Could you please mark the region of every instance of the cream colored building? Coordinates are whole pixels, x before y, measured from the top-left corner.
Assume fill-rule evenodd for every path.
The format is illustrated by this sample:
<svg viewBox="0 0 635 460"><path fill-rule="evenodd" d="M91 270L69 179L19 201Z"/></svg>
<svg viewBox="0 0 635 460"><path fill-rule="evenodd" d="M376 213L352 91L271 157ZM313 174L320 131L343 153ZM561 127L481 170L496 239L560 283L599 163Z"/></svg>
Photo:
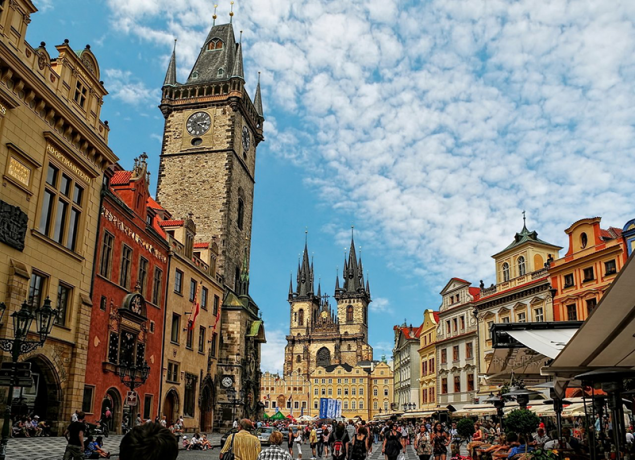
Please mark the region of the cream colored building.
<svg viewBox="0 0 635 460"><path fill-rule="evenodd" d="M521 232L516 234L512 243L502 251L494 255L497 284L487 288L481 287L479 299L475 306L478 312L478 343L481 377L478 396L482 399L498 388L499 381L495 378L485 379L486 374L496 374L496 366L525 368L528 363L503 363L496 359L494 367L490 368L494 355L490 330L494 323L513 323L553 321L552 296L550 292L550 281L545 264L548 260L557 258L561 248L539 239L537 232L528 230L524 225Z"/></svg>
<svg viewBox="0 0 635 460"><path fill-rule="evenodd" d="M437 332L439 313L430 309L426 309L423 314L424 318L419 335L420 342L418 351L419 355L420 379L419 377L420 394L418 406L419 410L435 410L437 403L436 393L437 389L436 358L436 348Z"/></svg>
<svg viewBox="0 0 635 460"><path fill-rule="evenodd" d="M314 416L318 414L316 410L312 408L311 385L310 380L306 379L300 371L296 371L290 375L283 376L266 372L261 377L261 402L263 403L265 413L270 416L279 411L285 415L291 415L296 418L303 415Z"/></svg>
<svg viewBox="0 0 635 460"><path fill-rule="evenodd" d="M194 243L197 228L191 219L171 220L165 219L160 224L167 236L170 248L164 340L164 358L162 372L161 414L166 416L168 424L173 423L180 415L184 415L184 427L186 431L196 431L209 432L214 428L217 417L214 412L217 398L216 378L219 355L219 339L221 328L221 309L223 289L215 273L218 251L214 243Z"/></svg>
<svg viewBox="0 0 635 460"><path fill-rule="evenodd" d="M76 52L67 41L48 49L44 43L35 48L26 41L27 30L37 9L30 0L0 1L0 167L3 185L0 189L0 253L4 262L0 265L0 299L7 307L0 332L1 337L13 338L11 315L26 301L33 308L40 307L47 297L62 314L44 346L23 355L20 359L31 363L35 381L27 406L42 418L52 422L58 433L74 411L82 407L92 301L90 296L103 171L118 160L107 144L109 128L100 118L101 107L107 92L102 83L98 62L88 46ZM6 401L6 389L2 388L0 401ZM49 51L56 48L57 57L51 58ZM5 353L2 360L10 359Z"/></svg>

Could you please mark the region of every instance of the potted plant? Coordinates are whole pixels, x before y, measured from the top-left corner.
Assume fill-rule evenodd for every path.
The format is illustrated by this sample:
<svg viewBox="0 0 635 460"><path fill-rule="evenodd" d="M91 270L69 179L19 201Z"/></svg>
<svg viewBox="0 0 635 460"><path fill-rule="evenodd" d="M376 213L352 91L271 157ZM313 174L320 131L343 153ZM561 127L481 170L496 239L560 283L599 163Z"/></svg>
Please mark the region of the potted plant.
<svg viewBox="0 0 635 460"><path fill-rule="evenodd" d="M505 428L506 432L513 432L523 436L525 439L525 444L526 448L531 440L530 435L538 426L540 422L540 418L536 414L529 410L525 409L516 409L508 414L505 419Z"/></svg>

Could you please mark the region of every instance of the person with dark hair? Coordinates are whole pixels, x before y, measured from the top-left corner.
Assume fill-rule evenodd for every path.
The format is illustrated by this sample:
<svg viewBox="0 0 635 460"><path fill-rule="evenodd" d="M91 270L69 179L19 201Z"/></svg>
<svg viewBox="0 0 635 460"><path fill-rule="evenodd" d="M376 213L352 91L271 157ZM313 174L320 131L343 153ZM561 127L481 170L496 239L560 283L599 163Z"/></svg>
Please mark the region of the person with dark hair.
<svg viewBox="0 0 635 460"><path fill-rule="evenodd" d="M178 444L176 438L168 429L161 426L160 424L150 423L134 427L124 436L120 444L120 451L119 460L175 460L178 455Z"/></svg>
<svg viewBox="0 0 635 460"><path fill-rule="evenodd" d="M384 433L384 439L382 449L382 453L386 455L387 460L396 460L402 450L405 454L406 447L402 440L402 436L394 422L391 420L386 423L386 429Z"/></svg>
<svg viewBox="0 0 635 460"><path fill-rule="evenodd" d="M372 444L369 443L369 439L368 432L365 426L360 426L357 431L357 434L354 434L349 449L351 450L350 455L351 460L366 460L368 454L372 453Z"/></svg>
<svg viewBox="0 0 635 460"><path fill-rule="evenodd" d="M433 453L435 460L445 460L447 456L447 447L450 443L450 439L448 435L443 428L443 425L439 422L434 424L431 440L433 449Z"/></svg>
<svg viewBox="0 0 635 460"><path fill-rule="evenodd" d="M79 411L74 414L77 418L77 421L73 421L68 427L64 433L64 435L68 442L63 458L63 460L80 460L84 458L84 434L86 431L86 427L84 421L85 415L83 411Z"/></svg>
<svg viewBox="0 0 635 460"><path fill-rule="evenodd" d="M332 437L330 441L331 445L331 450L332 456L334 460L341 460L348 457L348 449L349 437L344 424L341 422L339 422L334 429Z"/></svg>

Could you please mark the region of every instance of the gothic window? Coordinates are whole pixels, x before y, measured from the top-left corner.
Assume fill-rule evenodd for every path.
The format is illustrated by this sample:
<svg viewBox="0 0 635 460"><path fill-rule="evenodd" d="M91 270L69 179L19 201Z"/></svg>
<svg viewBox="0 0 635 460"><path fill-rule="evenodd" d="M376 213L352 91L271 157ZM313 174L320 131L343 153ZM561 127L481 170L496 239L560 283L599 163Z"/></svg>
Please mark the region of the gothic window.
<svg viewBox="0 0 635 460"><path fill-rule="evenodd" d="M352 350L352 348L350 344L347 345L347 350L350 351Z"/></svg>
<svg viewBox="0 0 635 460"><path fill-rule="evenodd" d="M329 349L325 347L323 347L319 350L318 350L316 358L316 362L317 366L320 366L325 367L330 365L331 363L331 355Z"/></svg>
<svg viewBox="0 0 635 460"><path fill-rule="evenodd" d="M237 224L239 229L241 230L243 229L244 217L244 202L242 198L238 198L238 209Z"/></svg>
<svg viewBox="0 0 635 460"><path fill-rule="evenodd" d="M351 305L347 306L346 315L346 322L349 323L353 322L353 307L354 306Z"/></svg>
<svg viewBox="0 0 635 460"><path fill-rule="evenodd" d="M300 309L298 313L298 324L299 326L303 326L304 320L304 310L302 309Z"/></svg>
<svg viewBox="0 0 635 460"><path fill-rule="evenodd" d="M195 397L197 380L197 376L193 374L186 373L185 376L184 406L183 411L185 416L193 416L195 411Z"/></svg>
<svg viewBox="0 0 635 460"><path fill-rule="evenodd" d="M297 363L301 363L302 360L301 355L298 355L296 359L296 361Z"/></svg>
<svg viewBox="0 0 635 460"><path fill-rule="evenodd" d="M505 282L509 281L510 277L510 269L509 264L505 262L502 266L503 280Z"/></svg>
<svg viewBox="0 0 635 460"><path fill-rule="evenodd" d="M218 39L212 39L208 44L207 49L209 50L213 50L222 49L223 45L223 44L222 40Z"/></svg>
<svg viewBox="0 0 635 460"><path fill-rule="evenodd" d="M525 275L526 272L525 259L522 255L518 259L518 266L519 276L521 276Z"/></svg>

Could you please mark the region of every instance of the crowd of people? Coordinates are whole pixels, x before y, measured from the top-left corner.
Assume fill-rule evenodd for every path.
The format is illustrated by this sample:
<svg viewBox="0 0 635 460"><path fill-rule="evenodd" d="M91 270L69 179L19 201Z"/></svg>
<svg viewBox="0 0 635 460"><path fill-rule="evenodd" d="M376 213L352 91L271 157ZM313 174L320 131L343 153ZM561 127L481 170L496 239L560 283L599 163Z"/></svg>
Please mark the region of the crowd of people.
<svg viewBox="0 0 635 460"><path fill-rule="evenodd" d="M13 421L11 435L13 437L30 437L51 436L51 426L47 421L41 420L37 414L32 417L26 416L19 416L14 418Z"/></svg>

